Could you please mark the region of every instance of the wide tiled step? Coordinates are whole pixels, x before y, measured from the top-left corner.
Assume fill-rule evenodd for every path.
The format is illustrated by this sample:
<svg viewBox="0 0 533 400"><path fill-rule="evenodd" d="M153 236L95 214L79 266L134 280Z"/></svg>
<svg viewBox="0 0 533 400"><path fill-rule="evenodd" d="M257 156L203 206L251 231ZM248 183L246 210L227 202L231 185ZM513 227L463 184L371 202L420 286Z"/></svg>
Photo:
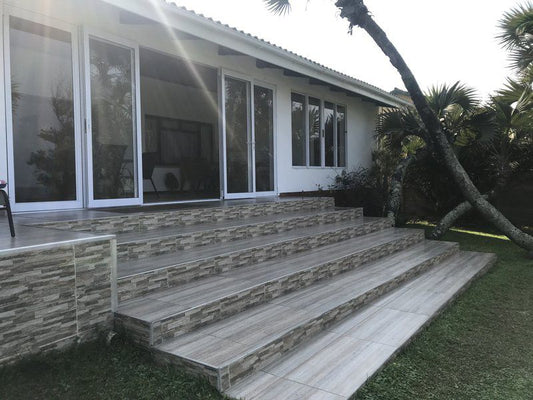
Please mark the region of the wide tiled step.
<svg viewBox="0 0 533 400"><path fill-rule="evenodd" d="M144 212L131 212L127 214L96 218L40 222L30 225L62 230L107 233L141 232L168 227L185 226L198 224L219 222L223 221L294 212L330 209L334 207L334 198L289 198L277 199L259 200L253 203L236 204L214 207L209 202L203 206L196 205L189 208L151 212L148 206Z"/></svg>
<svg viewBox="0 0 533 400"><path fill-rule="evenodd" d="M316 225L333 223L362 217L362 210L355 208L345 208L343 209L309 210L287 213L278 213L242 219L234 219L217 222L165 228L140 232L130 232L117 235L117 253L119 261L149 258L159 255L216 243L221 243L277 233Z"/></svg>
<svg viewBox="0 0 533 400"><path fill-rule="evenodd" d="M250 400L306 399L337 400L347 399L355 392L375 373L475 279L486 271L495 261L494 255L468 252L462 252L443 262L406 284L361 309L341 322L333 325L310 341L287 353L275 362L265 366L229 389L226 394L239 399Z"/></svg>
<svg viewBox="0 0 533 400"><path fill-rule="evenodd" d="M318 225L237 241L222 243L217 243L187 250L180 250L170 253L143 259L121 261L118 265L118 293L119 301L124 301L188 282L197 279L225 272L244 266L258 263L276 258L301 252L385 229L391 226L390 220L382 218L365 218L361 217L334 223Z"/></svg>
<svg viewBox="0 0 533 400"><path fill-rule="evenodd" d="M221 390L226 390L247 375L268 365L284 354L328 327L346 317L365 304L386 293L457 252L457 244L424 241L397 253L366 263L328 280L321 281L305 288L284 295L194 331L163 342L153 348L157 358L164 362L170 362L181 366L191 372L205 376ZM340 257L330 256L332 261Z"/></svg>
<svg viewBox="0 0 533 400"><path fill-rule="evenodd" d="M284 294L310 285L318 281L335 276L348 270L356 268L368 262L407 248L423 240L423 232L418 230L388 229L382 231L324 246L302 253L251 265L165 290L160 290L141 298L123 302L117 311L116 324L125 328L141 343L151 345L158 344L170 338L178 336L206 324L234 314L250 307L278 298ZM456 251L455 246L449 246L451 251Z"/></svg>

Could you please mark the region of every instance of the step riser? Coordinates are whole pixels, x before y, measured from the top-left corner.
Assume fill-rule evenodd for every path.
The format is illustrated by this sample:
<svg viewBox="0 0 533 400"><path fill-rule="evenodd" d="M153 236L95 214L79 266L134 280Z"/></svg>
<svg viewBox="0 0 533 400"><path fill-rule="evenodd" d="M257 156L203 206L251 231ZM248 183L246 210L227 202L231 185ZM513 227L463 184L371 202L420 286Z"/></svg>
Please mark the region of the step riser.
<svg viewBox="0 0 533 400"><path fill-rule="evenodd" d="M167 340L189 332L204 325L214 322L238 313L246 309L277 298L283 295L309 286L319 281L327 279L342 273L359 267L364 264L405 249L423 240L423 234L413 234L400 240L380 245L368 250L337 259L279 279L256 286L231 297L222 299L216 302L207 304L160 321L152 325L151 337L152 345L158 345Z"/></svg>
<svg viewBox="0 0 533 400"><path fill-rule="evenodd" d="M210 223L219 221L253 217L275 214L287 213L305 210L322 210L334 208L334 198L311 198L276 202L265 202L225 207L210 207L180 210L129 215L83 220L78 220L36 224L31 225L53 229L103 233L114 233L137 232L158 229L164 227L185 226L203 223Z"/></svg>
<svg viewBox="0 0 533 400"><path fill-rule="evenodd" d="M413 231L412 234L325 264L319 265L311 269L260 285L255 286L236 295L224 298L152 323L118 313L115 313L115 330L127 332L131 339L143 346L149 347L160 344L166 339L173 338L207 324L212 323L256 305L269 301L282 295L354 268L407 248L425 239L422 231Z"/></svg>
<svg viewBox="0 0 533 400"><path fill-rule="evenodd" d="M233 269L297 253L386 229L391 227L391 223L383 218L369 223L359 224L335 231L329 231L317 235L301 237L268 245L237 251L219 256L168 267L118 279L118 294L119 302L150 294L160 290L186 283L197 279L229 271Z"/></svg>
<svg viewBox="0 0 533 400"><path fill-rule="evenodd" d="M329 278L351 269L357 268L365 263L373 261L409 247L424 240L423 231L414 231L412 234L371 248L288 276L243 290L237 294L186 311L150 324L121 314L115 314L115 325L117 329L131 332L132 339L145 346L158 345L164 341L188 332L207 324L212 323L256 305L264 303L287 293L310 285L320 280Z"/></svg>
<svg viewBox="0 0 533 400"><path fill-rule="evenodd" d="M214 376L217 376L216 383L218 390L226 390L249 374L271 363L296 346L308 340L328 327L356 311L361 307L419 275L433 266L441 262L458 250L455 248L423 262L401 274L355 298L288 332L274 341L258 349L253 353L222 368L216 368L196 362L188 359L157 351L156 356L160 361L175 363L179 365L188 365L189 370L198 372L215 384Z"/></svg>
<svg viewBox="0 0 533 400"><path fill-rule="evenodd" d="M269 222L245 225L202 231L186 234L154 239L136 241L118 244L117 248L118 260L123 261L149 258L155 256L171 253L180 250L189 249L205 245L245 239L288 231L320 224L327 224L359 218L363 215L361 209L350 209L336 212L290 218Z"/></svg>
<svg viewBox="0 0 533 400"><path fill-rule="evenodd" d="M231 386L252 372L261 368L271 363L285 353L300 344L310 339L315 335L323 331L333 324L340 321L370 302L373 301L419 275L426 270L437 264L451 255L447 253L443 253L442 255L434 258L416 266L416 267L397 277L336 308L325 313L319 317L292 331L249 356L230 365L224 370L220 371L219 379L220 385L219 390L226 390Z"/></svg>
<svg viewBox="0 0 533 400"><path fill-rule="evenodd" d="M371 380L376 375L390 362L396 358L398 354L412 342L438 317L457 300L458 297L462 294L476 281L484 275L493 267L497 260L496 256L493 256L481 270L471 278L458 290L433 314L419 327L417 331L412 334L409 339L402 343L390 357L383 363L381 367L375 370L373 374L367 376L367 381ZM215 381L211 376L208 381ZM353 397L358 391L351 393ZM208 373L213 373L213 371L209 371Z"/></svg>

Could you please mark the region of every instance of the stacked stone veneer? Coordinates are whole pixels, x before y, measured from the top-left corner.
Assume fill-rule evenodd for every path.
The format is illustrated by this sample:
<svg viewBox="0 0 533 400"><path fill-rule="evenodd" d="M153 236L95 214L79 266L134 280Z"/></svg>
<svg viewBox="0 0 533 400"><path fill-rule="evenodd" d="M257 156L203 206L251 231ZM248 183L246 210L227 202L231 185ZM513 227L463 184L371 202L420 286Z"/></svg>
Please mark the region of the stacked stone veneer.
<svg viewBox="0 0 533 400"><path fill-rule="evenodd" d="M329 262L314 265L296 272L255 285L235 293L230 296L214 300L172 315L165 316L153 321L144 321L119 314L116 315L115 324L128 331L133 339L145 346L158 345L169 339L176 337L205 325L235 314L248 308L277 298L285 294L308 286L316 282L331 278L349 270L355 269L366 263L397 252L424 240L423 231L414 230L408 235L362 251L357 251ZM446 257L457 252L458 246L453 246L448 253L443 253Z"/></svg>
<svg viewBox="0 0 533 400"><path fill-rule="evenodd" d="M178 262L174 264L144 272L118 278L118 296L119 302L156 292L160 290L186 283L190 281L221 273L227 272L233 269L301 252L326 245L391 227L393 223L386 219L377 219L368 223L356 224L343 229L335 229L317 234L304 236L230 252L212 257L203 258L188 262Z"/></svg>
<svg viewBox="0 0 533 400"><path fill-rule="evenodd" d="M112 328L113 310L116 305L114 284L116 273L116 243L114 237L108 237L79 240L51 246L5 251L0 253L0 364L12 361L22 356L51 349L57 349L81 340L91 340L101 331Z"/></svg>
<svg viewBox="0 0 533 400"><path fill-rule="evenodd" d="M337 322L343 319L365 305L396 288L415 277L454 254L458 252L458 245L453 245L440 254L414 265L378 284L372 284L360 295L353 296L349 294L343 295L344 299L339 299L337 305L324 312L310 313L307 320L296 327L288 331L262 346L255 349L246 355L222 365L208 365L181 355L177 357L158 348L154 348L154 354L157 360L163 363L177 365L191 373L207 378L209 382L220 390L226 390L252 372L262 368L280 357L285 353ZM423 239L423 233L420 233L419 240Z"/></svg>
<svg viewBox="0 0 533 400"><path fill-rule="evenodd" d="M278 201L273 201L218 207L210 207L147 213L141 213L92 219L41 223L31 225L34 226L65 230L101 233L119 233L147 231L166 227L185 226L204 223L212 223L221 221L245 218L307 210L320 210L334 207L334 198L305 198L301 199Z"/></svg>
<svg viewBox="0 0 533 400"><path fill-rule="evenodd" d="M244 219L242 224L226 227L202 230L180 234L179 233L150 239L142 239L119 243L117 249L118 258L120 261L129 260L145 259L160 255L216 243L222 243L289 231L296 229L322 224L339 222L359 218L363 215L362 209L348 209L340 211L330 211L309 215L293 217L289 215L276 221L248 223Z"/></svg>

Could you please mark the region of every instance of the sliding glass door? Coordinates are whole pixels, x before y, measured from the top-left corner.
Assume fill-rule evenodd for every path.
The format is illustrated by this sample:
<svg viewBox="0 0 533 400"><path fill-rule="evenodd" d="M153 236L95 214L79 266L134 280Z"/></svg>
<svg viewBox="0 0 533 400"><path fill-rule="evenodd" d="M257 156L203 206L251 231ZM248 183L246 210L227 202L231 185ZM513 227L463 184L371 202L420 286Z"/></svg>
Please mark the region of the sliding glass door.
<svg viewBox="0 0 533 400"><path fill-rule="evenodd" d="M225 186L225 198L242 198L275 193L274 122L274 93L273 89L261 84L255 84L249 80L224 75L224 88L223 93L224 114Z"/></svg>
<svg viewBox="0 0 533 400"><path fill-rule="evenodd" d="M5 30L6 64L8 151L10 195L16 211L25 211L82 207L80 134L79 115L76 42L75 31L72 27L54 21L53 26L44 20L19 18L9 14L4 21Z"/></svg>
<svg viewBox="0 0 533 400"><path fill-rule="evenodd" d="M138 152L139 147L138 122L138 74L137 51L135 47L99 38L89 35L86 39L86 73L88 145L87 144L89 206L115 206L141 203Z"/></svg>
<svg viewBox="0 0 533 400"><path fill-rule="evenodd" d="M257 85L254 85L254 96L253 100L254 110L254 133L255 167L255 188L256 192L275 192L274 179L274 108L273 90L269 88Z"/></svg>

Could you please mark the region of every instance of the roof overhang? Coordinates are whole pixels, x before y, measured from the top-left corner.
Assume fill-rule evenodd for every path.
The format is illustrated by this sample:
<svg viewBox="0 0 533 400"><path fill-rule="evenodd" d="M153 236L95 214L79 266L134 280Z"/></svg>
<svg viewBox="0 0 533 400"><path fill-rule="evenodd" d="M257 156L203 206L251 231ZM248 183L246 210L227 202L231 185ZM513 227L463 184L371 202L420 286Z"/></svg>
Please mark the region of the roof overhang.
<svg viewBox="0 0 533 400"><path fill-rule="evenodd" d="M296 76L301 75L330 86L350 93L381 106L396 107L409 105L409 103L379 88L326 67L282 48L213 20L160 0L101 0L104 2L129 12L211 42L239 53L255 58L260 61L292 72Z"/></svg>

